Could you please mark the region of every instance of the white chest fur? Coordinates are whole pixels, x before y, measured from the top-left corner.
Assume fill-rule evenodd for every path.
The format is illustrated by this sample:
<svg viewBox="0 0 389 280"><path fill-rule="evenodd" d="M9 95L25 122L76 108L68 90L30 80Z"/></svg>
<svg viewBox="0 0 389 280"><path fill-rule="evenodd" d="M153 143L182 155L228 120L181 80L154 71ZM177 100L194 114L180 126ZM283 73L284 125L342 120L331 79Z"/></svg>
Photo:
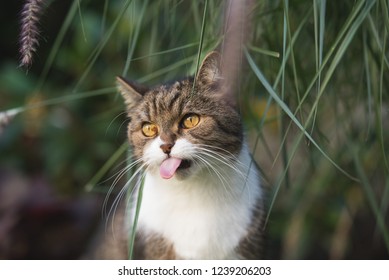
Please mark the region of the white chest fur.
<svg viewBox="0 0 389 280"><path fill-rule="evenodd" d="M243 148L239 158L241 164L238 171L226 166L222 178L206 170L183 181L178 181L174 177L168 180L162 178L157 174L146 174L138 226L144 230L151 230L162 235L174 244L175 250L178 256L187 259L236 259L234 249L245 234L252 218L252 210L261 195L259 175L250 158L247 148ZM250 165L252 170L247 170Z"/></svg>

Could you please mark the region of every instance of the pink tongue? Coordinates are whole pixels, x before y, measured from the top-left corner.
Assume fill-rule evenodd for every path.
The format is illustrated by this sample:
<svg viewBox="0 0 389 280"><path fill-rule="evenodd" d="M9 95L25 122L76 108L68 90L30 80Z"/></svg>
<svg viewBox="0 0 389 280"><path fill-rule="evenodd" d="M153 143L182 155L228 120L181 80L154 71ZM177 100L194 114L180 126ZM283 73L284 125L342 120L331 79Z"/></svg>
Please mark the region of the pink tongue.
<svg viewBox="0 0 389 280"><path fill-rule="evenodd" d="M163 161L161 165L160 166L160 173L161 177L165 179L169 179L173 176L177 169L180 165L182 161L181 159L170 157Z"/></svg>

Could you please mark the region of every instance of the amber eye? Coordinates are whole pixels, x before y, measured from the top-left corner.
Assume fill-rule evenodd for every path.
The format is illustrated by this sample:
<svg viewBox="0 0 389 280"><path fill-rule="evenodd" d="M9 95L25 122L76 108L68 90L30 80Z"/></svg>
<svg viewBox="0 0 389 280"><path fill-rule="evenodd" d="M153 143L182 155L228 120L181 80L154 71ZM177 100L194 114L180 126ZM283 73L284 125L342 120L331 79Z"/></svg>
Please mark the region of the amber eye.
<svg viewBox="0 0 389 280"><path fill-rule="evenodd" d="M142 133L147 137L154 137L158 132L158 128L155 124L151 123L144 123L142 126Z"/></svg>
<svg viewBox="0 0 389 280"><path fill-rule="evenodd" d="M194 127L197 126L200 120L200 117L198 115L194 114L189 114L184 117L182 121L182 127L186 129L189 129Z"/></svg>

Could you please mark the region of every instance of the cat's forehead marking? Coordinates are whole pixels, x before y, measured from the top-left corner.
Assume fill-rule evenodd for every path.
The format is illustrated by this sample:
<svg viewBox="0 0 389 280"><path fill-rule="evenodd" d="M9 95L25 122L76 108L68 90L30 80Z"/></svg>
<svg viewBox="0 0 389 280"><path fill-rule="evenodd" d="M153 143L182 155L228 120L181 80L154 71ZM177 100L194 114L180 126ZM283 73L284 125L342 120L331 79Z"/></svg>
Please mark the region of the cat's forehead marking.
<svg viewBox="0 0 389 280"><path fill-rule="evenodd" d="M180 80L175 82L175 83L169 86L163 85L158 87L153 90L147 95L145 107L151 117L156 118L163 118L165 119L169 117L174 118L180 117L187 102L187 89Z"/></svg>

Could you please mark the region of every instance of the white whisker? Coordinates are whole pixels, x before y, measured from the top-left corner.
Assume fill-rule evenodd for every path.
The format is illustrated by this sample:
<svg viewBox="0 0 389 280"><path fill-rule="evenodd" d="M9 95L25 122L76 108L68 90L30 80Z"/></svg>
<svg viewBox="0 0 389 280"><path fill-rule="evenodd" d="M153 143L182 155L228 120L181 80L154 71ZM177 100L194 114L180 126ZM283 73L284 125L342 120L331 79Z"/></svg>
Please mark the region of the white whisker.
<svg viewBox="0 0 389 280"><path fill-rule="evenodd" d="M229 175L225 168L219 167L217 173L214 166L220 166L220 164L229 168L235 174L240 176L244 181L243 185L236 186L243 192L249 182L250 178L250 172L253 167L252 165L252 161L248 164L241 162L237 156L222 148L209 145L197 144L196 147L196 153L194 153L198 158L200 154L204 162L208 169L210 165L213 171L218 177L225 189L227 190L225 181L229 187L228 190L232 191L233 189L224 177Z"/></svg>
<svg viewBox="0 0 389 280"><path fill-rule="evenodd" d="M198 154L194 157L197 159L201 161L207 168L210 172L216 174L222 185L226 191L225 194L230 194L232 189L232 188L230 184L220 172L217 168L210 163L203 157L200 155Z"/></svg>
<svg viewBox="0 0 389 280"><path fill-rule="evenodd" d="M106 129L106 133L105 133L106 135L110 133L108 132L112 125L115 121L117 119L123 115L127 114L125 113L127 112L120 112L120 113L116 115L117 116L113 118L109 124ZM127 118L124 122L123 120L122 122L118 129L117 134L117 136L123 124L127 123L128 122Z"/></svg>
<svg viewBox="0 0 389 280"><path fill-rule="evenodd" d="M111 219L112 230L113 233L114 231L114 223L115 215L122 199L127 193L134 179L138 178L140 175L139 174L144 172L144 168L147 164L141 164L143 165L139 166L128 180L126 184L124 185L115 198L108 213L107 214L106 225L106 229L108 224L107 224ZM139 160L137 161L132 163L121 172L120 177L125 176L123 175L138 163L141 161ZM136 182L131 190L130 194L129 192L129 197L131 197L137 188L138 186L138 182ZM107 202L106 204L107 198L106 197L105 205L105 209L107 204ZM119 179L117 181L121 179L119 177Z"/></svg>
<svg viewBox="0 0 389 280"><path fill-rule="evenodd" d="M102 209L103 213L102 213L104 217L107 217L106 211L109 198L117 184L125 174L129 171L136 165L141 161L139 160L137 160L125 167L114 175L112 176L116 176L108 191L103 203L103 207Z"/></svg>
<svg viewBox="0 0 389 280"><path fill-rule="evenodd" d="M196 148L198 151L203 152L203 154L227 166L238 173L239 174L243 176L245 176L241 169L238 168L238 166L236 166L236 163L242 166L243 168L243 164L235 157L234 159L227 158L221 154L210 149L203 148L200 146Z"/></svg>

